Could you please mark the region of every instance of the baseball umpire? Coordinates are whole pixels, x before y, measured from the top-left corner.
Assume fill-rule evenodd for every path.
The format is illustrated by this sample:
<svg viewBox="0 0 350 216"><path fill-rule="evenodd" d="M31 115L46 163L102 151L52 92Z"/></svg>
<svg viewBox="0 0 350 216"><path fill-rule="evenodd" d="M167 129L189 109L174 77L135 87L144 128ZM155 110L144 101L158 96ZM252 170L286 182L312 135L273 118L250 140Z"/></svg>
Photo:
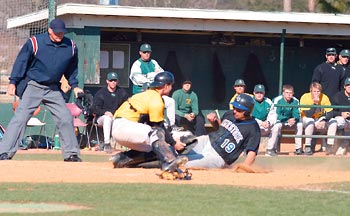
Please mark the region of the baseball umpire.
<svg viewBox="0 0 350 216"><path fill-rule="evenodd" d="M7 93L12 96L15 94L21 98L18 106L13 117L9 123L0 147L0 160L10 160L15 154L21 141L24 136L27 122L41 102L42 102L51 113L52 117L56 124L62 145L62 154L65 162L81 162L79 146L75 134L73 124L73 118L66 106L60 87L60 81L63 74L72 88L76 97L84 91L78 87L78 50L74 41L64 36L67 31L65 24L61 19L55 19L50 22L50 26L47 33L39 34L31 37L23 46L16 59L10 78L10 82L8 86Z"/></svg>
<svg viewBox="0 0 350 216"><path fill-rule="evenodd" d="M172 172L187 162L187 157L183 156L178 157L174 149L179 150L183 149L186 144L174 140L168 130L164 130L164 103L162 99L162 95L169 95L174 81L174 77L172 73L165 71L157 74L147 90L143 92L134 95L122 104L117 110L114 115L115 118L112 129L112 135L119 144L132 149L129 154L135 150L141 152L149 152L153 151L162 163L162 171L167 171ZM112 161L115 168L120 166L120 161L128 161L129 159L125 157L125 154L118 153L110 159Z"/></svg>

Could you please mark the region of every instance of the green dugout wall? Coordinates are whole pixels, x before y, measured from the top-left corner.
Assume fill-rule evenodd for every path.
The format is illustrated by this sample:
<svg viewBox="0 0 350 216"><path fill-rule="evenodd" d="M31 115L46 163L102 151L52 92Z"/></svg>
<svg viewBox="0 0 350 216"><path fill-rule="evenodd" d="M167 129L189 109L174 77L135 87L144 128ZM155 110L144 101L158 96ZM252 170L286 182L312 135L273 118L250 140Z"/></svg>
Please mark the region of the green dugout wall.
<svg viewBox="0 0 350 216"><path fill-rule="evenodd" d="M189 77L193 82L193 90L198 94L200 105L202 109L227 109L230 98L234 95L233 85L234 81L239 78L243 78L247 85L247 92L252 92L255 84L260 83L265 84L268 90L267 96L272 98L280 94L278 89L279 85L280 61L280 35L262 35L258 36L254 35L244 35L236 36L233 45L225 45L225 41L218 43L213 43L213 39L211 35L156 33L143 33L140 42L134 42L139 39L136 32L118 31L107 31L101 30L101 41L104 43L130 43L130 65L139 57L138 50L140 45L144 42L150 43L152 47L152 58L156 59L163 68L174 73L176 81L174 89L180 88L182 80ZM305 92L309 91L309 86L314 68L325 60L325 51L327 47L336 47L339 53L342 47L350 47L349 42L343 38L332 38L328 37L303 39L301 44L299 37L292 37L288 35L288 28L285 40L283 76L283 84L290 84L294 86L295 90L295 95L298 99Z"/></svg>
<svg viewBox="0 0 350 216"><path fill-rule="evenodd" d="M255 84L262 83L268 88L267 96L272 98L278 95L279 73L279 47L218 47L198 45L192 46L175 46L169 45L155 44L152 46L154 51L152 55L162 65L165 70L169 70L176 74L175 78L177 82L175 88L181 88L182 77L188 78L193 81L193 90L197 92L202 109L212 109L216 108L225 109L228 107L228 102L234 93L232 85L236 79L240 78L244 79L247 85L247 92L251 93ZM285 48L285 54L284 77L283 84L292 84L295 88L295 96L300 97L303 92L308 91L311 78L314 67L323 60L322 57L323 49L307 48L300 49L296 48ZM178 71L172 71L176 67ZM174 57L177 59L168 59Z"/></svg>
<svg viewBox="0 0 350 216"><path fill-rule="evenodd" d="M75 40L79 49L79 79L82 87L82 83L89 83L86 88L95 93L101 85L90 84L99 79L100 44L130 44L130 66L139 57L138 50L141 43L146 42L151 44L153 50L152 57L157 60L164 69L171 71L175 74L176 83L174 89L180 88L183 79L191 79L193 83L193 89L198 95L201 109L205 110L216 109L228 109L228 103L234 92L232 87L235 80L242 77L248 86L247 91L251 93L255 84L264 83L268 89L267 96L272 98L278 95L279 77L280 39L278 35L271 36L241 35L235 37L235 42L230 44L225 41L213 41L211 34L175 34L158 32L142 33L141 41L136 32L132 32L125 30L108 30L95 27L86 27L82 29L72 29L68 36ZM314 67L325 60L324 54L326 48L332 46L337 48L338 53L341 49L339 45L350 48L350 43L341 38L317 39L305 39L301 48L299 38L288 38L288 28L285 43L284 70L283 84L292 84L295 89L295 96L299 98L303 93L308 91L310 82ZM0 104L1 114L0 121L5 127L13 114L10 104ZM48 113L47 120L47 130L49 135L53 134L54 125ZM127 90L131 93L131 85Z"/></svg>

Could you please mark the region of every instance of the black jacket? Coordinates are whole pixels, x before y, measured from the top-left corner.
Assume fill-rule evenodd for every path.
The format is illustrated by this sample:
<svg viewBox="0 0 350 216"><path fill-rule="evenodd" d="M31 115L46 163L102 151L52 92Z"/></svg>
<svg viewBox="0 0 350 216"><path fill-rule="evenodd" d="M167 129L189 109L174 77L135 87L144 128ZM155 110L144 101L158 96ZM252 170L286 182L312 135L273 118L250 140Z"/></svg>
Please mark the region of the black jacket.
<svg viewBox="0 0 350 216"><path fill-rule="evenodd" d="M94 97L94 101L93 105L94 109L93 108L95 115L96 113L96 119L101 116L107 111L111 112L113 114L119 107L122 103L128 99L128 95L126 91L118 86L114 92L109 92L109 90L105 87L97 91L97 92Z"/></svg>

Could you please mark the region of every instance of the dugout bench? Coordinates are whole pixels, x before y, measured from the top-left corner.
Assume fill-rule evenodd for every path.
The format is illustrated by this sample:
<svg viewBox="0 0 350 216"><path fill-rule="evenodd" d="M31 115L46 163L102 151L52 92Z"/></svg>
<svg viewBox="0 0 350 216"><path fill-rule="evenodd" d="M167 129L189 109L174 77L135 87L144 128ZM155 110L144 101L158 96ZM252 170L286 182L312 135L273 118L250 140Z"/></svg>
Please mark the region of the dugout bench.
<svg viewBox="0 0 350 216"><path fill-rule="evenodd" d="M350 140L350 136L348 135L342 135L328 136L327 133L327 129L315 130L313 135L295 135L295 131L294 128L284 128L281 132L279 139L279 142L277 146L277 150L279 153L280 149L280 145L282 141L284 141L288 140L289 142L286 143L291 143L295 144L294 139L295 138L313 138L312 145L314 149L316 144L322 144L322 141L327 138L335 138L335 145L336 145L339 139L346 139ZM288 107L309 108L345 108L350 109L350 106L330 105L277 105L275 104L276 107ZM345 129L345 134L349 134L349 129ZM321 138L321 143L320 141Z"/></svg>

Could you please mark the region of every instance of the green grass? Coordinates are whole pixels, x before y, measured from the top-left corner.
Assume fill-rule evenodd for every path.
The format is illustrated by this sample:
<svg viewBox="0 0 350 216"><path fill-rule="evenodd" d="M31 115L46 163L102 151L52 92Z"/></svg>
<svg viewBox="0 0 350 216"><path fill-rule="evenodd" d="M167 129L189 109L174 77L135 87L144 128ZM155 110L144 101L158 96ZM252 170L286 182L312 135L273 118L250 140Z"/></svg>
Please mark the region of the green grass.
<svg viewBox="0 0 350 216"><path fill-rule="evenodd" d="M24 214L6 214L10 215L53 215L94 216L103 215L142 216L153 216L160 215L164 216L211 215L243 216L266 215L317 216L332 215L336 216L349 215L350 205L350 182L327 184L325 188L332 188L325 191L308 191L296 190L240 188L236 186L163 184L118 184L114 183L88 184L40 184L18 183L0 183L0 202L27 203L25 202L71 204L87 206L89 209L65 212ZM346 157L280 157L276 158L258 157L257 164L274 167L295 166L326 166L348 171L350 170L350 158ZM58 161L62 160L61 154L17 154L13 160L51 160ZM87 162L107 162L109 155L82 155L83 160ZM322 185L313 185L313 188L322 188Z"/></svg>
<svg viewBox="0 0 350 216"><path fill-rule="evenodd" d="M344 188L347 188L347 193L331 192L292 191L284 190L265 190L249 189L225 186L176 185L159 184L11 184L0 184L0 200L14 202L36 202L65 203L88 206L92 209L78 210L67 212L50 213L50 215L82 215L86 216L93 215L112 215L135 216L140 215L144 216L163 215L175 216L176 215L228 215L226 216L238 215L242 216L249 215L313 215L317 216L329 215L342 216L349 215L350 191L349 192L350 184L345 182ZM36 213L32 215L47 215L47 213Z"/></svg>

